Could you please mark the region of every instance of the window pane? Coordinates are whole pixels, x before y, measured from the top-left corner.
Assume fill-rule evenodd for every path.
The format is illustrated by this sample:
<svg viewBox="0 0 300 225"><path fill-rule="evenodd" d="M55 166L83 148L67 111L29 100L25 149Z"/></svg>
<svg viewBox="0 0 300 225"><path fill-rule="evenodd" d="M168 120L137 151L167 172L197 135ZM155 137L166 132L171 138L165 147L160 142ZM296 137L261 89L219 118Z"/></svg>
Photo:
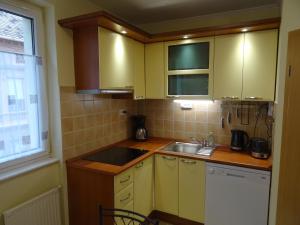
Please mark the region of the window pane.
<svg viewBox="0 0 300 225"><path fill-rule="evenodd" d="M169 46L168 49L168 67L169 71L174 70L198 69L208 69L209 67L209 42L203 42L199 43L188 44Z"/></svg>
<svg viewBox="0 0 300 225"><path fill-rule="evenodd" d="M168 94L171 95L208 95L208 86L209 78L208 74L197 74L195 75L169 75L168 78Z"/></svg>
<svg viewBox="0 0 300 225"><path fill-rule="evenodd" d="M0 52L0 163L6 161L41 151L42 151L41 139L40 112L40 107L38 99L39 94L38 75L35 56L23 56L24 60L22 64L15 64L17 54Z"/></svg>
<svg viewBox="0 0 300 225"><path fill-rule="evenodd" d="M34 54L33 47L32 23L33 23L32 19L16 15L5 11L0 9L0 51L19 53L32 55ZM20 61L21 59L16 60Z"/></svg>

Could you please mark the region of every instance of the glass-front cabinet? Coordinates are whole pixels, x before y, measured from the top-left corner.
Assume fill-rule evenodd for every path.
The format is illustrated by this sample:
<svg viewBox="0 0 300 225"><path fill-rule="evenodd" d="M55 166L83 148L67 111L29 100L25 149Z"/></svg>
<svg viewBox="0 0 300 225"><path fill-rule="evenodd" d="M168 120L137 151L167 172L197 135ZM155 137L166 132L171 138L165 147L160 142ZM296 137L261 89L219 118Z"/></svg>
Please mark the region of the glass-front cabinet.
<svg viewBox="0 0 300 225"><path fill-rule="evenodd" d="M195 98L210 99L212 98L213 82L213 62L214 38L202 38L200 39L184 40L182 41L166 42L165 50L166 60L166 95L170 98Z"/></svg>

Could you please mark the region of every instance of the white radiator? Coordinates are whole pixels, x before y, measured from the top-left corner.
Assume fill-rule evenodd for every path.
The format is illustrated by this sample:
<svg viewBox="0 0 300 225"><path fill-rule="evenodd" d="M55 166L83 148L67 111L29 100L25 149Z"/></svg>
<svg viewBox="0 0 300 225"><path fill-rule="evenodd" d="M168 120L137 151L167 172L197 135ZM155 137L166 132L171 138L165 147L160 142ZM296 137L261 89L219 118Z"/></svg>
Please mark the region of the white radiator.
<svg viewBox="0 0 300 225"><path fill-rule="evenodd" d="M61 225L60 205L60 201L59 192L60 187L57 187L32 199L21 204L13 208L8 210L3 213L5 225Z"/></svg>

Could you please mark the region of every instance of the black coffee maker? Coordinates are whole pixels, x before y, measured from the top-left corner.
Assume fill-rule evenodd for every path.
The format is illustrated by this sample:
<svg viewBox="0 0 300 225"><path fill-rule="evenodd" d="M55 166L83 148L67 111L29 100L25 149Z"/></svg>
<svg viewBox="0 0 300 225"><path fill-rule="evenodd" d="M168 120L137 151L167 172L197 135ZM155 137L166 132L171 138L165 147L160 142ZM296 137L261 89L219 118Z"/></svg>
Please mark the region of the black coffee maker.
<svg viewBox="0 0 300 225"><path fill-rule="evenodd" d="M146 141L148 137L148 133L146 127L145 129L145 125L146 117L143 115L134 115L136 116L132 116L133 128L133 137L135 140L142 141Z"/></svg>
<svg viewBox="0 0 300 225"><path fill-rule="evenodd" d="M246 149L246 148L248 145L249 141L249 137L247 133L245 131L241 130L231 130L232 135L231 140L231 149L233 150L240 151Z"/></svg>

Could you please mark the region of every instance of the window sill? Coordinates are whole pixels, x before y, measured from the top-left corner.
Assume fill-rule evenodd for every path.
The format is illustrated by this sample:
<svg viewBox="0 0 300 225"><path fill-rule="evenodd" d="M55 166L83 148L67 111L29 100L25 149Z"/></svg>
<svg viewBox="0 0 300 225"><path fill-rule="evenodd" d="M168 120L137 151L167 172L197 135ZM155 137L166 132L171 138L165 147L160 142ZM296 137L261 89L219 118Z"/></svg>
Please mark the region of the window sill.
<svg viewBox="0 0 300 225"><path fill-rule="evenodd" d="M36 161L29 165L24 166L7 171L1 172L0 170L0 182L10 179L11 179L24 174L50 165L58 162L59 160L55 158L47 158L37 161Z"/></svg>

